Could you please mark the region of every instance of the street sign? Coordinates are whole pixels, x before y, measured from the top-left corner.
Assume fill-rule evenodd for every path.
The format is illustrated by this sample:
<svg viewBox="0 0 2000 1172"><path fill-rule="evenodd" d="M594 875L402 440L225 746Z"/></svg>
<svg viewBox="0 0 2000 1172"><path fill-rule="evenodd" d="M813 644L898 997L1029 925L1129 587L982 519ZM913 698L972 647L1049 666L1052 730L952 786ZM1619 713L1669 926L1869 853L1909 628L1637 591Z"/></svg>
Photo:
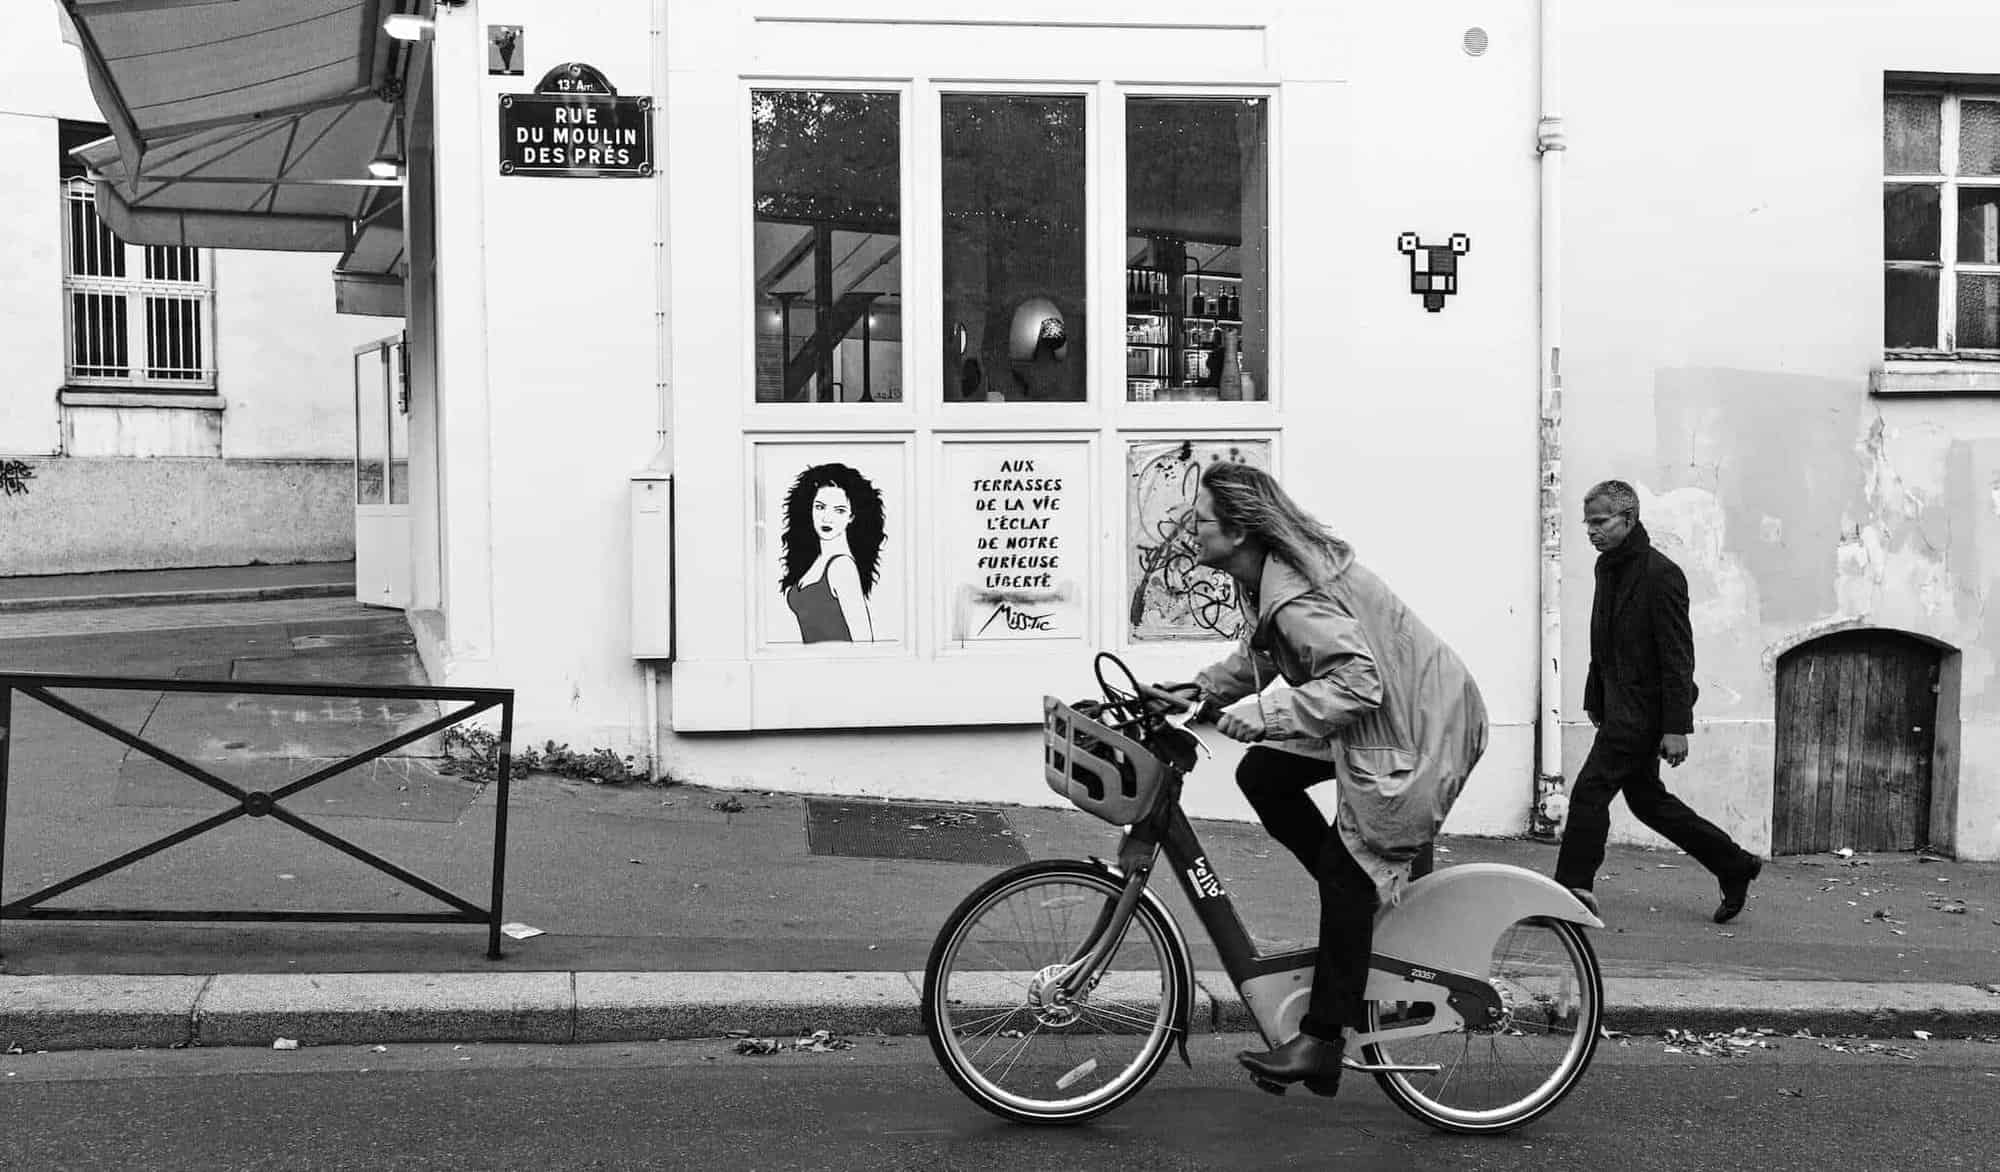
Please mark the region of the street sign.
<svg viewBox="0 0 2000 1172"><path fill-rule="evenodd" d="M569 63L548 71L533 94L508 94L500 96L500 170L503 175L577 177L647 177L653 175L652 98L618 96L600 72L587 65Z"/></svg>

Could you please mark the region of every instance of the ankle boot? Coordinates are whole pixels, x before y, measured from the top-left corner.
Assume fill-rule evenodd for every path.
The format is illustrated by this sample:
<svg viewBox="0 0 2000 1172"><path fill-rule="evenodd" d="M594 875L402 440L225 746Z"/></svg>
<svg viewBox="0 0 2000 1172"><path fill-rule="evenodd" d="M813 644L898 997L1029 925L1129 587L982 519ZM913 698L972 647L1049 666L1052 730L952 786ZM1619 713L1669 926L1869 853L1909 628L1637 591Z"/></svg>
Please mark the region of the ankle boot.
<svg viewBox="0 0 2000 1172"><path fill-rule="evenodd" d="M1345 1040L1325 1041L1303 1032L1276 1048L1265 1052L1248 1051L1238 1052L1239 1062L1254 1074L1282 1085L1302 1081L1312 1093L1329 1096L1337 1093Z"/></svg>

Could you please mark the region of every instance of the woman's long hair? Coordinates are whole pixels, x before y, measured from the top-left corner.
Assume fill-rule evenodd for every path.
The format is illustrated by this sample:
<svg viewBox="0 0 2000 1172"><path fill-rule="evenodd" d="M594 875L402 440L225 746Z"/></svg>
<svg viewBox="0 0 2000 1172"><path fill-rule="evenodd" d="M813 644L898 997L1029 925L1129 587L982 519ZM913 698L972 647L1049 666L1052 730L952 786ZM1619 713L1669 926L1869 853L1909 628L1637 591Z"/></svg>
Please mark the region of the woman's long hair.
<svg viewBox="0 0 2000 1172"><path fill-rule="evenodd" d="M795 586L818 558L821 546L813 525L812 506L817 492L824 487L836 487L845 494L852 513L845 539L856 563L864 597L868 597L876 580L886 525L883 500L878 490L859 472L844 464L829 463L807 467L798 477L787 494L785 506L785 529L782 539L785 569L780 585L781 592Z"/></svg>
<svg viewBox="0 0 2000 1172"><path fill-rule="evenodd" d="M1218 521L1230 530L1247 535L1309 579L1317 581L1333 575L1351 557L1351 548L1293 500L1270 474L1247 464L1219 460L1205 468L1200 481L1213 500Z"/></svg>

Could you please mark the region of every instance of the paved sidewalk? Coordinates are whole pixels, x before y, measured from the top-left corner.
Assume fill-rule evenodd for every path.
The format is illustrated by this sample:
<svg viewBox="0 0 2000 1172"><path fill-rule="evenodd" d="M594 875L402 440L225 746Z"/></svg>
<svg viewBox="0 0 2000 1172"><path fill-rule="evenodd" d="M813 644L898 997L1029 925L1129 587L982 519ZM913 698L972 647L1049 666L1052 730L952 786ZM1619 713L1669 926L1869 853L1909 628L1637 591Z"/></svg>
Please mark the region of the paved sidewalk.
<svg viewBox="0 0 2000 1172"><path fill-rule="evenodd" d="M278 599L316 597L354 597L355 582L353 561L330 563L310 563L14 577L0 577L0 615L37 611L173 604L265 601Z"/></svg>
<svg viewBox="0 0 2000 1172"><path fill-rule="evenodd" d="M1069 809L1005 807L974 820L972 808L907 805L840 810L797 795L580 783L536 775L513 785L505 917L543 931L487 961L484 929L467 926L0 922L0 1047L145 1045L526 1038L555 1041L716 1035L731 1030L915 1029L915 986L937 929L960 899L1005 862L927 861L940 839L1027 859L1111 853L1114 831ZM1599 885L1609 927L1592 935L1605 969L1612 1029L1811 1028L1814 1032L2000 1034L2000 867L1894 855L1773 860L1738 923L1713 925L1714 881L1678 853L1613 847ZM0 669L164 677L376 683L422 682L401 615L326 598L217 605L57 610L0 618ZM228 807L229 801L24 698L16 698L2 898L14 899ZM437 904L269 819L241 819L59 898L69 906L432 910ZM231 779L265 789L427 717L423 708L96 692L86 705ZM497 789L438 772L421 743L359 775L326 782L291 799L290 808L480 904L486 900ZM1314 936L1317 900L1302 870L1254 825L1202 821L1201 839L1257 937L1273 943ZM1535 841L1448 838L1439 862L1502 861L1548 873L1555 848ZM1211 947L1196 939L1203 992L1198 1028L1247 1027ZM1177 889L1167 903L1191 930L1196 926Z"/></svg>

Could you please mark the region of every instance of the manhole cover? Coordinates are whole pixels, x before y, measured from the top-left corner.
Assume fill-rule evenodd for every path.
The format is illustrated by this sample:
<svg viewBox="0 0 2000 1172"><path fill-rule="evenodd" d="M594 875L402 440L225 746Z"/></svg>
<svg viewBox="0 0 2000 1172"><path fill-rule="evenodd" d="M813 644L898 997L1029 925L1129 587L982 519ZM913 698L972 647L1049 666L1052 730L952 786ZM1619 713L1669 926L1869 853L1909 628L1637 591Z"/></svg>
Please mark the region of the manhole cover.
<svg viewBox="0 0 2000 1172"><path fill-rule="evenodd" d="M945 804L808 798L806 802L809 849L813 855L922 860L980 864L1010 864L1028 861L1028 854L1000 811Z"/></svg>

